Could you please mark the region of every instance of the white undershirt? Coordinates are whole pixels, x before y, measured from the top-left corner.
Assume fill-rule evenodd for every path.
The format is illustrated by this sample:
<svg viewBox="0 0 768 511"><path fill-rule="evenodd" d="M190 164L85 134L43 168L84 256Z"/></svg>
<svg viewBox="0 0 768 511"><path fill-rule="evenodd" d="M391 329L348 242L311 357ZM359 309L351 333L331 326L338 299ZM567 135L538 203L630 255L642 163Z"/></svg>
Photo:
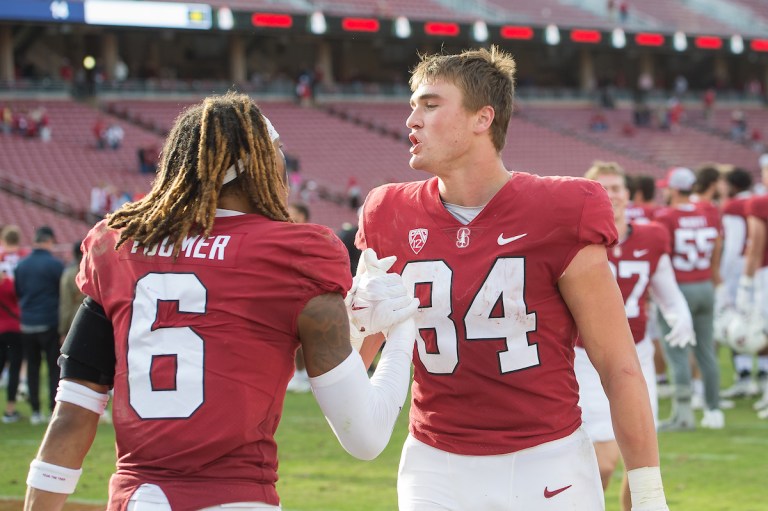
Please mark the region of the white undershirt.
<svg viewBox="0 0 768 511"><path fill-rule="evenodd" d="M485 206L469 207L462 206L449 203L443 201L443 204L447 211L463 225L467 225L478 216Z"/></svg>

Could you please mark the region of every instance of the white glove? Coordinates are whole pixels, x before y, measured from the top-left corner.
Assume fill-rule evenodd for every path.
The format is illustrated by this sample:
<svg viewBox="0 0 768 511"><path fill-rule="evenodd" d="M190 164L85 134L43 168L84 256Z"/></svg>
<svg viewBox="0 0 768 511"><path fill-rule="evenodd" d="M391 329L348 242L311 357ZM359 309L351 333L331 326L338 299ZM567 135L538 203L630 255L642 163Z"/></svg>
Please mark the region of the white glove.
<svg viewBox="0 0 768 511"><path fill-rule="evenodd" d="M728 295L728 291L725 285L721 283L716 286L714 290L714 310L716 315L721 311L729 307L733 306L730 300Z"/></svg>
<svg viewBox="0 0 768 511"><path fill-rule="evenodd" d="M695 346L696 342L695 333L691 324L685 321L681 321L676 318L671 317L666 320L673 322L672 328L665 338L670 347L679 348L683 348L687 346Z"/></svg>
<svg viewBox="0 0 768 511"><path fill-rule="evenodd" d="M408 293L400 275L387 272L397 260L394 255L379 260L373 249L367 249L362 253L357 275L353 280L353 284L345 299L350 323L350 339L354 348L359 350L365 337L380 332L385 332L392 326L413 316L420 303Z"/></svg>
<svg viewBox="0 0 768 511"><path fill-rule="evenodd" d="M748 314L753 307L754 301L754 279L743 274L740 278L736 298L736 309L743 314Z"/></svg>

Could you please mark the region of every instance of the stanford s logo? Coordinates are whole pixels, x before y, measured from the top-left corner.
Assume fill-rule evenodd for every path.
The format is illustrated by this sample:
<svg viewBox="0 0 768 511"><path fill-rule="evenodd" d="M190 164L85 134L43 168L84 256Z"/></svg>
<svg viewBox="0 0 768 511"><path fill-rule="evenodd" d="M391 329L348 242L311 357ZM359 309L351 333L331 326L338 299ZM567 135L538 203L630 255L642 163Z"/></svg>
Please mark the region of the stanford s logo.
<svg viewBox="0 0 768 511"><path fill-rule="evenodd" d="M428 237L428 233L427 229L421 228L416 229L409 230L409 244L414 253L417 254L420 252L426 243Z"/></svg>
<svg viewBox="0 0 768 511"><path fill-rule="evenodd" d="M457 230L457 235L456 246L459 248L465 248L469 245L470 239L470 229L466 227L463 227Z"/></svg>

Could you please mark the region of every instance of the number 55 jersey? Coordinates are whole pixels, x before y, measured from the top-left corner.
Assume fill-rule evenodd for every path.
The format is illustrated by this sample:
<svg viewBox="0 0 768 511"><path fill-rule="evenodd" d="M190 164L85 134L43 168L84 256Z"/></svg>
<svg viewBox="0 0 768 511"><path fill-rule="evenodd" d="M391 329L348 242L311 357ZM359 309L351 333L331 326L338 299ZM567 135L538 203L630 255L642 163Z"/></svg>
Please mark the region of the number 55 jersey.
<svg viewBox="0 0 768 511"><path fill-rule="evenodd" d="M578 251L591 244L613 245L617 237L610 201L600 185L583 179L540 177L524 173L512 173L511 178L470 223L464 225L447 211L439 195L437 177L423 182L387 185L371 191L365 202L357 238L358 248L374 247L380 257L397 255L396 270L421 302L416 319L418 335L415 351L410 430L417 439L440 450L467 455L493 455L513 452L570 435L581 425L577 385L573 369L576 326L556 284Z"/></svg>
<svg viewBox="0 0 768 511"><path fill-rule="evenodd" d="M77 281L83 292L101 304L114 327L116 365L113 414L117 447L117 472L110 482L110 510L122 510L133 491L144 482L160 485L174 510L192 510L230 502L259 501L277 506L277 448L273 437L281 416L286 387L294 369L294 355L298 347L297 318L310 298L327 293L345 294L351 285L347 250L331 230L317 225L273 221L256 214L221 216L219 211L210 237L190 236L182 242L180 255L174 259L172 246L140 247L129 240L117 251L113 250L119 234L102 222L93 228L83 243L84 255Z"/></svg>

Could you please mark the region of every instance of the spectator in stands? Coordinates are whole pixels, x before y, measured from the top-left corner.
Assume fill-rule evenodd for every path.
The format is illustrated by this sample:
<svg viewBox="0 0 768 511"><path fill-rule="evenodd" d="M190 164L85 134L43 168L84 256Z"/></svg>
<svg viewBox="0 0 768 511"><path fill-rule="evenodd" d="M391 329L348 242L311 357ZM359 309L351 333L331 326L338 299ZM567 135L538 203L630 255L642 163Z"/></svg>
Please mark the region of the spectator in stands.
<svg viewBox="0 0 768 511"><path fill-rule="evenodd" d="M716 93L714 87L709 87L704 93L702 97L703 111L704 117L707 121L711 120L714 108L716 97Z"/></svg>
<svg viewBox="0 0 768 511"><path fill-rule="evenodd" d="M747 120L743 110L738 109L731 112L731 127L730 129L731 139L736 142L740 143L745 140L747 131Z"/></svg>
<svg viewBox="0 0 768 511"><path fill-rule="evenodd" d="M15 225L10 224L3 227L0 231L0 267L3 267L8 274L13 277L19 261L29 254L29 249L21 246L21 231L19 227Z"/></svg>
<svg viewBox="0 0 768 511"><path fill-rule="evenodd" d="M608 121L604 114L600 111L595 111L590 118L589 127L590 131L597 132L603 132L609 129Z"/></svg>
<svg viewBox="0 0 768 511"><path fill-rule="evenodd" d="M156 172L156 168L159 150L156 146L152 145L147 147L140 147L137 151L139 166L140 174L153 174Z"/></svg>
<svg viewBox="0 0 768 511"><path fill-rule="evenodd" d="M384 449L407 393L416 330L412 319L419 302L408 295L399 276L385 273L391 263L368 252L366 277L358 279L345 307L344 295L352 285L345 249L330 229L318 225L290 223L285 202L287 191L277 133L249 96L232 93L208 98L180 113L167 139L152 190L143 200L126 206L93 228L83 242L83 262L76 281L86 296L62 349L62 380L55 414L28 475L27 511L61 509L68 494L74 491L84 458L94 439L98 419L108 401L107 390L114 384L114 416L118 457L117 470L110 480L109 509L280 509L277 491L277 446L274 439L297 346L303 346L314 395L343 446L356 457L371 459ZM359 355L351 346L350 335L387 329L387 341L376 374L370 380Z"/></svg>
<svg viewBox="0 0 768 511"><path fill-rule="evenodd" d="M106 132L108 126L107 125L103 118L99 116L96 119L92 127L92 133L98 149L103 149L107 147Z"/></svg>
<svg viewBox="0 0 768 511"><path fill-rule="evenodd" d="M122 146L124 138L124 131L122 127L116 123L112 123L106 130L104 135L106 146L113 150L117 150Z"/></svg>
<svg viewBox="0 0 768 511"><path fill-rule="evenodd" d="M47 226L42 226L36 230L34 238L34 248L31 254L19 262L15 276L15 288L19 300L21 329L25 355L28 366L27 375L29 390L29 399L32 410L30 421L33 425L42 423L47 420L41 409L39 384L41 361L44 356L46 361L48 373L49 406L52 411L55 404L54 400L59 379L59 368L57 361L59 354L58 320L59 316L59 287L64 264L52 255L55 238L53 229Z"/></svg>
<svg viewBox="0 0 768 511"><path fill-rule="evenodd" d="M5 135L11 135L13 128L13 111L9 105L3 105L0 109L0 132Z"/></svg>
<svg viewBox="0 0 768 511"><path fill-rule="evenodd" d="M352 209L356 211L361 206L362 196L362 190L358 182L356 177L350 176L348 179L346 193L346 198L347 206Z"/></svg>
<svg viewBox="0 0 768 511"><path fill-rule="evenodd" d="M619 16L621 24L626 24L628 20L629 14L629 2L626 0L621 0L619 4Z"/></svg>
<svg viewBox="0 0 768 511"><path fill-rule="evenodd" d="M77 275L82 258L81 241L78 241L72 244L72 262L66 268L62 274L60 281L59 302L59 315L58 332L62 344L71 326L77 311L85 296L77 286L75 279Z"/></svg>

